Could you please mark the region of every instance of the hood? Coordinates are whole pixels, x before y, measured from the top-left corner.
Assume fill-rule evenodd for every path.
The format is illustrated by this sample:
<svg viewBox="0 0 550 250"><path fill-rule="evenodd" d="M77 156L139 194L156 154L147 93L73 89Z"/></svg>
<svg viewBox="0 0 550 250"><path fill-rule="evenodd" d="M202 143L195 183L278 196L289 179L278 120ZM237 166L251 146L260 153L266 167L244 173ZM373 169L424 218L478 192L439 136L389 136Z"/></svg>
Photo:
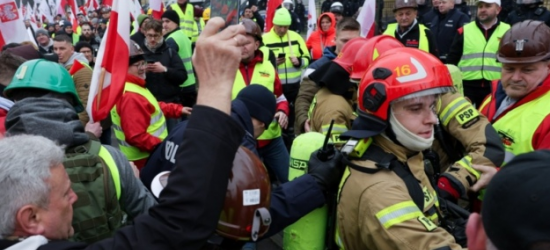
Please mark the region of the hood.
<svg viewBox="0 0 550 250"><path fill-rule="evenodd" d="M81 145L89 141L88 135L84 132L84 128L72 106L68 102L58 99L46 97L41 97L37 98L26 98L15 103L9 111L5 121L6 135L30 134L35 135L40 135L55 141L59 144L69 147Z"/></svg>
<svg viewBox="0 0 550 250"><path fill-rule="evenodd" d="M334 14L333 14L329 12L324 12L326 13L321 14L318 19L317 22L317 29L321 34L326 35L334 34L335 32L336 20ZM321 20L324 16L328 16L329 17L331 21L331 25L328 31L322 31L321 26Z"/></svg>
<svg viewBox="0 0 550 250"><path fill-rule="evenodd" d="M73 52L73 53L69 59L62 65L65 67L67 67L73 65L75 59L79 61L87 64L89 63L84 54L77 52Z"/></svg>
<svg viewBox="0 0 550 250"><path fill-rule="evenodd" d="M323 56L326 57L331 60L335 59L337 56L337 54L335 52L336 46L332 46L328 47L324 47L326 48L323 50Z"/></svg>
<svg viewBox="0 0 550 250"><path fill-rule="evenodd" d="M245 129L246 133L254 134L254 129L252 123L252 119L247 108L244 103L240 100L233 100L231 104L231 117L237 122Z"/></svg>

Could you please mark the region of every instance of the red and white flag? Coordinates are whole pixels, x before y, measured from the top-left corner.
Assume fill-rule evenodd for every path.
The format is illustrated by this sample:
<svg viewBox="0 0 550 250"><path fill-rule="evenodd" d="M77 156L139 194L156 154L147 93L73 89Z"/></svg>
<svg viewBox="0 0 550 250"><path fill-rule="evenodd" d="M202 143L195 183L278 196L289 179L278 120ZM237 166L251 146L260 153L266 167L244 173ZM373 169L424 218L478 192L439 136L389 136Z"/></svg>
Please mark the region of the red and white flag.
<svg viewBox="0 0 550 250"><path fill-rule="evenodd" d="M99 8L99 4L97 0L87 0L87 2L85 4L87 10L97 10Z"/></svg>
<svg viewBox="0 0 550 250"><path fill-rule="evenodd" d="M315 0L309 0L308 7L308 28L306 40L315 30L317 26L317 12L315 2Z"/></svg>
<svg viewBox="0 0 550 250"><path fill-rule="evenodd" d="M150 0L150 7L152 11L152 17L155 19L160 20L164 11L164 4L162 0Z"/></svg>
<svg viewBox="0 0 550 250"><path fill-rule="evenodd" d="M283 0L268 0L267 3L266 12L265 27L264 32L269 32L271 29L273 25L273 20L275 13L277 9L283 2Z"/></svg>
<svg viewBox="0 0 550 250"><path fill-rule="evenodd" d="M75 33L79 24L77 17L77 14L79 10L78 7L76 0L68 0L68 5L69 5L71 10L70 19L71 19L70 22L71 22L73 26L74 31Z"/></svg>
<svg viewBox="0 0 550 250"><path fill-rule="evenodd" d="M89 97L86 109L92 122L104 120L109 114L112 108L121 97L123 92L128 67L130 32L130 11L132 7L130 2L123 0L114 0L111 12L110 21L109 25L101 43L96 61L96 65L93 72L92 80L89 92Z"/></svg>
<svg viewBox="0 0 550 250"><path fill-rule="evenodd" d="M0 48L6 44L15 42L16 43L20 43L29 40L28 38L27 31L24 24L22 14L20 10L18 10L17 6L14 0L0 0Z"/></svg>
<svg viewBox="0 0 550 250"><path fill-rule="evenodd" d="M376 0L365 0L364 4L356 20L360 23L361 27L361 36L366 38L370 38L374 36L375 32L375 16L376 4Z"/></svg>
<svg viewBox="0 0 550 250"><path fill-rule="evenodd" d="M45 17L49 23L53 23L54 19L48 2L47 0L41 0L40 4L39 5L38 12L39 12L41 16L40 17L42 21L44 17Z"/></svg>
<svg viewBox="0 0 550 250"><path fill-rule="evenodd" d="M136 32L139 28L139 24L137 19L140 14L143 14L143 11L139 0L132 0L132 4L133 8L131 10L131 15L133 20L133 28Z"/></svg>
<svg viewBox="0 0 550 250"><path fill-rule="evenodd" d="M39 28L37 24L34 11L32 7L31 7L29 2L27 2L26 9L26 13L27 11L25 18L27 20L29 20L31 26L34 31L35 31ZM33 39L34 41L34 37L32 37Z"/></svg>

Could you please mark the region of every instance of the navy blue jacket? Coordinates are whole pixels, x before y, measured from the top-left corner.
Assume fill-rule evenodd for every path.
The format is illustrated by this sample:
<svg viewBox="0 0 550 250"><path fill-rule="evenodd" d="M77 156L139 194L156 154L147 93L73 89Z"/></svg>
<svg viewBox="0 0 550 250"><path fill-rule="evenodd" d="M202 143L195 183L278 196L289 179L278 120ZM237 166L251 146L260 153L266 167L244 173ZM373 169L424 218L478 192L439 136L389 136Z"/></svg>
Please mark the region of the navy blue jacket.
<svg viewBox="0 0 550 250"><path fill-rule="evenodd" d="M439 14L432 20L430 30L434 35L439 53L439 57L442 62L446 63L446 59L454 39L455 35L458 33L457 30L469 22L469 18L467 15L456 9L452 9L445 15Z"/></svg>
<svg viewBox="0 0 550 250"><path fill-rule="evenodd" d="M271 236L281 231L286 227L295 222L303 216L315 209L325 204L325 198L321 189L315 180L311 175L307 174L286 183L272 190L270 210L272 221L268 232L262 238ZM181 143L182 136L187 126L187 121L181 121L162 143L157 148L150 157L145 167L141 170L140 177L145 186L149 188L154 177L159 173L165 171L171 171L175 164L174 155ZM246 147L257 155L259 155L256 149L256 141L253 135L253 127L250 115L242 102L238 100L232 101L231 117L246 130L241 145Z"/></svg>
<svg viewBox="0 0 550 250"><path fill-rule="evenodd" d="M422 15L422 22L426 27L430 28L433 20L438 14L439 16L439 11L437 8L433 8L429 10L429 11Z"/></svg>
<svg viewBox="0 0 550 250"><path fill-rule="evenodd" d="M312 63L308 66L309 69L313 69L315 70L326 63L331 61L337 57L335 56L337 56L335 52L336 46L332 46L330 47L325 47L325 49L323 51L323 56Z"/></svg>

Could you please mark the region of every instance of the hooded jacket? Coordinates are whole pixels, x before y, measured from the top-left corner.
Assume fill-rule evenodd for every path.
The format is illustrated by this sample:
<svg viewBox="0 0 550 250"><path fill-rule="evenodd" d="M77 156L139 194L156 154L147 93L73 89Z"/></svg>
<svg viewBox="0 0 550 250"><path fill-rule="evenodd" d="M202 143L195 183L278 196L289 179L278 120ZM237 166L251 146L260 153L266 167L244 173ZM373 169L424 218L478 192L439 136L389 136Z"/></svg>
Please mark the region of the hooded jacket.
<svg viewBox="0 0 550 250"><path fill-rule="evenodd" d="M336 22L335 18L333 13L328 12L320 15L317 22L317 30L312 33L307 40L306 44L307 48L311 51L312 59L316 60L322 57L324 52L325 48L335 45L334 41L335 37L336 29L335 30ZM329 16L331 23L330 27L327 31L323 31L321 27L321 21L323 18Z"/></svg>
<svg viewBox="0 0 550 250"><path fill-rule="evenodd" d="M74 109L67 101L46 97L38 98L26 98L14 104L8 113L5 124L7 130L6 135L30 134L43 136L58 143L67 147L71 147L85 144L90 140L78 118ZM119 173L121 189L121 195L119 201L122 208L132 219L139 215L147 212L149 208L156 204L154 197L148 192L144 186L134 175L128 160L120 151L110 146L103 145L114 159Z"/></svg>
<svg viewBox="0 0 550 250"><path fill-rule="evenodd" d="M72 69L75 60L87 65L88 61L82 53L74 52L71 56L66 62L62 64L72 75L76 90L79 97L85 109L87 104L89 91L89 87L91 83L93 72L90 68L85 66L77 68ZM89 121L89 117L86 111L79 113L79 118L84 125Z"/></svg>

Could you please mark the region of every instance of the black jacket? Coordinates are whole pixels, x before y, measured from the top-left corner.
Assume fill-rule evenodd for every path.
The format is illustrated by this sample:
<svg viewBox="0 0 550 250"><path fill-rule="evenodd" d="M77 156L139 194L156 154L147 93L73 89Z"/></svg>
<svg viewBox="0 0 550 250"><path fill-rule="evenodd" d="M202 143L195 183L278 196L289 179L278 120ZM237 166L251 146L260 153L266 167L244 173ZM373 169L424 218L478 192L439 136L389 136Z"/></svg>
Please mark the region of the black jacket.
<svg viewBox="0 0 550 250"><path fill-rule="evenodd" d="M463 28L459 28L458 32L453 41L448 54L446 63L456 65L459 63L463 54L464 40ZM465 87L477 87L490 88L490 81L482 79L479 80L464 80L463 83ZM476 18L475 24L484 34L487 42L500 23L500 20L488 30L486 32L483 27Z"/></svg>
<svg viewBox="0 0 550 250"><path fill-rule="evenodd" d="M439 10L436 8L431 8L430 10L423 15L422 16L422 22L426 27L430 27L434 18L439 15Z"/></svg>
<svg viewBox="0 0 550 250"><path fill-rule="evenodd" d="M316 208L322 206L325 200L322 190L315 180L311 175L307 174L289 182L285 183L271 191L271 202L269 210L272 217L272 221L269 230L263 238L269 237L281 231L285 228ZM145 185L150 189L150 184L156 175L164 171L171 171L175 165L171 160L172 154L166 151L174 150L174 145L181 145L181 139L188 126L187 120L179 123L169 135L152 154L147 163L140 173L140 178ZM231 116L235 122L245 129L246 133L241 142L241 145L251 150L254 154L259 155L256 149L256 140L253 136L254 131L251 118L246 106L239 100L232 101ZM227 241L222 244L228 244Z"/></svg>
<svg viewBox="0 0 550 250"><path fill-rule="evenodd" d="M139 31L132 35L131 35L130 39L134 41L142 48L145 46L145 40L146 38L144 34L140 31Z"/></svg>
<svg viewBox="0 0 550 250"><path fill-rule="evenodd" d="M146 72L146 86L156 98L159 101L165 102L178 103L181 90L180 85L187 80L187 73L183 65L183 63L177 52L173 50L163 42L163 44L153 52L149 50L146 46L142 47L146 61L159 62L169 70L166 72L160 73Z"/></svg>
<svg viewBox="0 0 550 250"><path fill-rule="evenodd" d="M532 5L519 5L519 7L509 13L505 21L512 26L516 23L521 22L525 20L535 20L545 22L546 25L550 27L550 11L548 11L546 7L542 6L538 6L536 3Z"/></svg>
<svg viewBox="0 0 550 250"><path fill-rule="evenodd" d="M99 48L101 41L101 37L100 39L98 35L92 34L92 38L89 40L88 40L83 36L85 35L80 35L79 38L79 42L81 41L88 42L96 52Z"/></svg>
<svg viewBox="0 0 550 250"><path fill-rule="evenodd" d="M446 15L440 14L436 16L433 20L431 24L430 30L434 35L437 45L440 60L444 63L446 62L446 58L449 51L455 35L457 34L457 30L470 21L467 15L456 9L451 9Z"/></svg>
<svg viewBox="0 0 550 250"><path fill-rule="evenodd" d="M398 40L406 47L420 48L419 47L419 41L420 33L419 22L418 22L414 26L406 35L401 38L397 33L397 31L394 31L394 37ZM429 52L433 55L437 57L439 57L439 55L435 39L433 33L429 30L429 26L425 31L425 33L428 40L429 50Z"/></svg>
<svg viewBox="0 0 550 250"><path fill-rule="evenodd" d="M122 228L111 238L90 245L65 241L50 241L38 250L72 250L85 249L89 250L110 249L122 250L129 249L200 249L211 235L215 231L224 202L233 160L244 133L243 128L227 115L217 110L204 106L195 106L186 131L182 136L183 140L176 155L178 166L172 172L167 186L161 194L159 204L151 208L149 212L136 218L133 225ZM0 240L0 248L3 249L16 243L18 241Z"/></svg>

